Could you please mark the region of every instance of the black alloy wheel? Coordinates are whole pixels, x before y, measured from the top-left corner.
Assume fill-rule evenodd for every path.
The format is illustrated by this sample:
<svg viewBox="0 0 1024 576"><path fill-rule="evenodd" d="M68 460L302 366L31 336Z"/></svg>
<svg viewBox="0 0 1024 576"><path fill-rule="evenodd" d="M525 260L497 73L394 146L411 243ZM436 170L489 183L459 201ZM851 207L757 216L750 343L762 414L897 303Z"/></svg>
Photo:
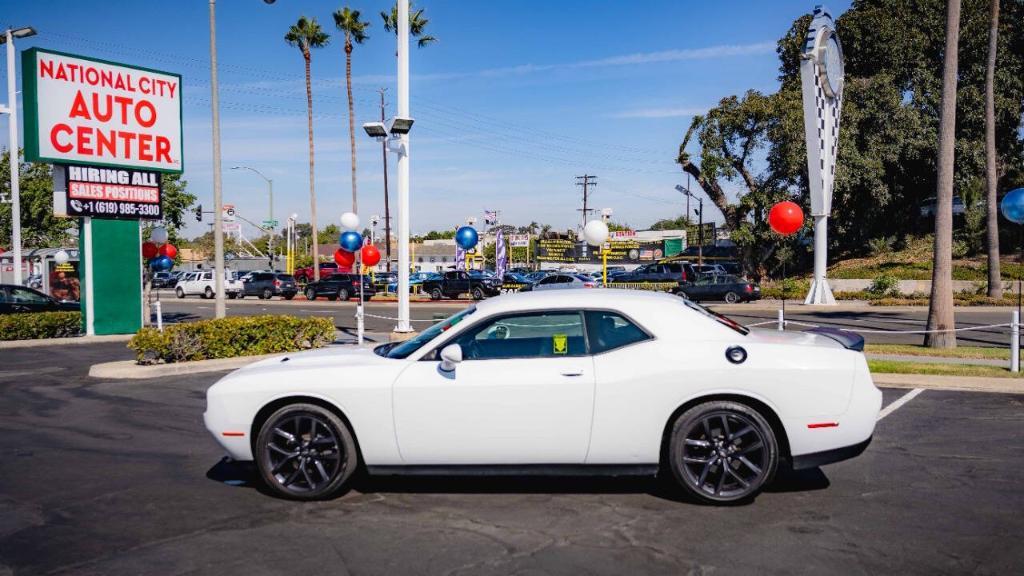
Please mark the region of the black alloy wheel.
<svg viewBox="0 0 1024 576"><path fill-rule="evenodd" d="M704 502L727 503L740 501L753 497L773 478L778 465L778 443L770 426L760 414L741 403L720 401L701 404L687 411L676 421L671 438L670 463L675 478L691 495Z"/></svg>
<svg viewBox="0 0 1024 576"><path fill-rule="evenodd" d="M337 415L319 406L310 404L292 404L278 410L268 418L261 428L255 448L257 463L262 477L270 489L286 498L308 500L327 498L337 494L352 475L358 464L358 456L351 432Z"/></svg>

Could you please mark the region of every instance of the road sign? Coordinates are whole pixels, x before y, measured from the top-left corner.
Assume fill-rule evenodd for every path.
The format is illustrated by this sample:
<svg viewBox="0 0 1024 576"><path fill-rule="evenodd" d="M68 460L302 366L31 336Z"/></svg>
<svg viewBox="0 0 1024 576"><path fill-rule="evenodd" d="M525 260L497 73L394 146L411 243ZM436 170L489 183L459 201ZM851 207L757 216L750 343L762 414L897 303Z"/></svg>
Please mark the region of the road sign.
<svg viewBox="0 0 1024 576"><path fill-rule="evenodd" d="M262 223L264 227L271 228L276 228L279 224L280 223L276 220L263 220Z"/></svg>

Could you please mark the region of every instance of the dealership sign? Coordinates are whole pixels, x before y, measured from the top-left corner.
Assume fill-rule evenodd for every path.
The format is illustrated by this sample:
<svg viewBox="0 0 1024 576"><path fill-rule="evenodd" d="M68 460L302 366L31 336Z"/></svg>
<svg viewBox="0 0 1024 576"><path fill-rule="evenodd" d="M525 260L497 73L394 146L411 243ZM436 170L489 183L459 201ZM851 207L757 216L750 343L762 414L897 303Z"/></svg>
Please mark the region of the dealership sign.
<svg viewBox="0 0 1024 576"><path fill-rule="evenodd" d="M25 120L25 157L27 161L92 165L175 173L182 173L181 75L174 74L79 56L33 48L22 54Z"/></svg>
<svg viewBox="0 0 1024 576"><path fill-rule="evenodd" d="M75 165L55 166L54 175L54 191L66 191L66 215L74 217L93 217L119 219L162 219L162 193L160 173L154 172Z"/></svg>

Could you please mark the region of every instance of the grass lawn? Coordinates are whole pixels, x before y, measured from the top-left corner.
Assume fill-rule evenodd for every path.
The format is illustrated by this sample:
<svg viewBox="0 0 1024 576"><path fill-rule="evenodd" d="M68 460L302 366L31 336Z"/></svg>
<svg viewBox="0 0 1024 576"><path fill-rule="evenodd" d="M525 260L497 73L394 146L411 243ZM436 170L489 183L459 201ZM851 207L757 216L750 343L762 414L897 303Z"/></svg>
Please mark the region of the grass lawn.
<svg viewBox="0 0 1024 576"><path fill-rule="evenodd" d="M947 357L973 359L993 359L1010 360L1010 348L961 346L954 349L938 349L915 345L893 344L866 344L865 353L895 355L916 356Z"/></svg>
<svg viewBox="0 0 1024 576"><path fill-rule="evenodd" d="M932 375L976 377L1019 378L1024 377L1024 372L1013 374L1006 368L991 366L951 364L917 363L913 362L878 360L869 359L868 364L871 371L875 373L915 374Z"/></svg>

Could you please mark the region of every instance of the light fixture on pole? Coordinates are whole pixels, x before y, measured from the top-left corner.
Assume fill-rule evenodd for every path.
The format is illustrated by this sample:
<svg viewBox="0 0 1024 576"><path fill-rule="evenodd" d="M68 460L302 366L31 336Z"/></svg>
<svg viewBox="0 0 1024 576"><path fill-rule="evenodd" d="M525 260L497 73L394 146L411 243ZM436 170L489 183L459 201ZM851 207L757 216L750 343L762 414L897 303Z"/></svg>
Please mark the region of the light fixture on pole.
<svg viewBox="0 0 1024 576"><path fill-rule="evenodd" d="M379 222L381 218L379 215L372 215L370 220L371 224L371 244L375 244L375 227Z"/></svg>
<svg viewBox="0 0 1024 576"><path fill-rule="evenodd" d="M692 198L698 201L698 208L693 211L699 216L698 231L699 235L698 254L698 264L702 266L703 262L704 229L703 226L703 199L694 195L689 189L680 185L676 185L674 188L688 198ZM689 212L686 213L687 221L689 218Z"/></svg>
<svg viewBox="0 0 1024 576"><path fill-rule="evenodd" d="M268 244L267 249L271 262L271 269L274 269L273 260L273 244L274 230L276 227L273 214L273 180L267 177L257 169L243 165L238 165L231 168L233 170L238 170L242 169L250 171L256 174L266 181L268 185L268 220L264 222L265 228L268 233Z"/></svg>
<svg viewBox="0 0 1024 576"><path fill-rule="evenodd" d="M0 39L0 43L6 43L8 101L3 110L9 117L9 155L12 227L12 253L14 268L14 284L22 285L22 254L19 168L18 151L18 131L16 89L16 51L13 39L30 37L36 34L36 29L29 27L23 27L15 29L8 28Z"/></svg>

